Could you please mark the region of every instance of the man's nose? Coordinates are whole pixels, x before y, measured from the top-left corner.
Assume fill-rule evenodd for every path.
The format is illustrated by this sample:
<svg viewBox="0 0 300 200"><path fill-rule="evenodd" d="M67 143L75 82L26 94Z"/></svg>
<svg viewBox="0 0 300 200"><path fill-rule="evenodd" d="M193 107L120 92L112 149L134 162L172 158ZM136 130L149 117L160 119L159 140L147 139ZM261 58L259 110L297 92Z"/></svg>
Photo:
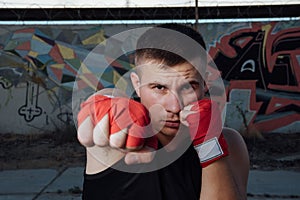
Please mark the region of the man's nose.
<svg viewBox="0 0 300 200"><path fill-rule="evenodd" d="M165 107L167 111L174 113L179 113L181 111L182 105L181 100L179 99L181 99L177 93L171 92L167 95L167 96L165 104L166 104L166 107Z"/></svg>

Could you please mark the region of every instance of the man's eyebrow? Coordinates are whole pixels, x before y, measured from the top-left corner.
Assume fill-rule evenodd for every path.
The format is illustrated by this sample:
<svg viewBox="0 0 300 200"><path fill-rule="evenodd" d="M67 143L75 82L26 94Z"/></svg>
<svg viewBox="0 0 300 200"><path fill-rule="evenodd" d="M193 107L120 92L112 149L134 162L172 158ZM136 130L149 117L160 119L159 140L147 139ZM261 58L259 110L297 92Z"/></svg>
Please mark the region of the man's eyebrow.
<svg viewBox="0 0 300 200"><path fill-rule="evenodd" d="M198 84L197 85L201 84L199 83L201 82L196 80L192 80L187 82L192 85Z"/></svg>
<svg viewBox="0 0 300 200"><path fill-rule="evenodd" d="M146 85L154 86L152 85L159 85L166 86L167 84L162 82L156 81L152 82L150 82Z"/></svg>

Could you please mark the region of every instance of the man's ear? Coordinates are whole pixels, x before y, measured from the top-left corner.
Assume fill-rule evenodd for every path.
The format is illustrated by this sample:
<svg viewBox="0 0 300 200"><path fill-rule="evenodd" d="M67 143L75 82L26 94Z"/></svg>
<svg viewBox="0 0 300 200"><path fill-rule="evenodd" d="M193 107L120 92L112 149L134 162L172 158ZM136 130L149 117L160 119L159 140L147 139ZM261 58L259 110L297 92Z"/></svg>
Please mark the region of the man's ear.
<svg viewBox="0 0 300 200"><path fill-rule="evenodd" d="M130 75L132 84L134 88L136 93L138 96L139 98L140 96L140 79L138 75L139 74L137 74L134 72L133 71Z"/></svg>

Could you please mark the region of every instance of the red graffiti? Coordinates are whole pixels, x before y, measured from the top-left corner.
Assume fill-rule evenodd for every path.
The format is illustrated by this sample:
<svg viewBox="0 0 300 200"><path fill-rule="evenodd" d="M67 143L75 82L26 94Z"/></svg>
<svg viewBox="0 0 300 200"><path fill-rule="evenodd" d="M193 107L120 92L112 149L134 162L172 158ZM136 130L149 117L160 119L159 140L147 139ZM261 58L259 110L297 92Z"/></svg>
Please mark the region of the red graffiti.
<svg viewBox="0 0 300 200"><path fill-rule="evenodd" d="M289 131L291 126L295 123L300 123L300 27L280 29L277 23L273 22L268 24L256 23L252 23L252 28L243 28L224 36L217 42L215 46L209 49L209 53L220 71L223 79L229 82L227 89L227 93L230 97L232 89L247 89L251 91L250 102L249 109L257 112L250 121L249 119L247 126L254 126L259 130L263 132L268 132L285 129ZM214 78L210 76L210 81ZM296 131L300 131L299 127Z"/></svg>

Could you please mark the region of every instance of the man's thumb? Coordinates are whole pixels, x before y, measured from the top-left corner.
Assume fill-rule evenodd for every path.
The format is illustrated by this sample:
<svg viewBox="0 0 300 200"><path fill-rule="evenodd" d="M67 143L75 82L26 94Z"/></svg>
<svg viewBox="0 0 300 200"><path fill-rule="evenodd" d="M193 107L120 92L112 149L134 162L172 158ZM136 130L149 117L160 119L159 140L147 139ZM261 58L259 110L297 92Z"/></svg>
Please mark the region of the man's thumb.
<svg viewBox="0 0 300 200"><path fill-rule="evenodd" d="M149 163L154 159L155 153L156 152L155 149L149 147L145 147L138 151L132 152L130 152L126 153L125 158L125 163L129 165L135 164L148 163Z"/></svg>

